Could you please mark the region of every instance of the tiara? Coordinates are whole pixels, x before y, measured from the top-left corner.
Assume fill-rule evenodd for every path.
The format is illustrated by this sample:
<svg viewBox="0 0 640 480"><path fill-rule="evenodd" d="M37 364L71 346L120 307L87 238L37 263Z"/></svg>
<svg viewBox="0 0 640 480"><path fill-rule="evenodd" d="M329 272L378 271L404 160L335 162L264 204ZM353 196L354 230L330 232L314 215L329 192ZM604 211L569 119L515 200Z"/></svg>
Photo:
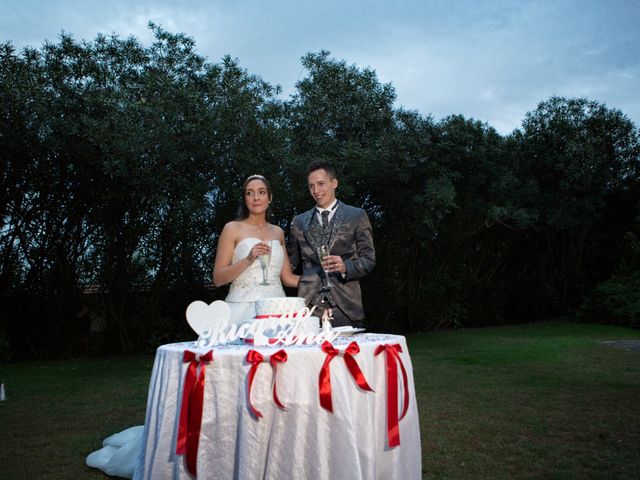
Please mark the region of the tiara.
<svg viewBox="0 0 640 480"><path fill-rule="evenodd" d="M247 176L247 180L255 178L257 178L266 180L266 179L263 175L257 174L253 174L248 177Z"/></svg>

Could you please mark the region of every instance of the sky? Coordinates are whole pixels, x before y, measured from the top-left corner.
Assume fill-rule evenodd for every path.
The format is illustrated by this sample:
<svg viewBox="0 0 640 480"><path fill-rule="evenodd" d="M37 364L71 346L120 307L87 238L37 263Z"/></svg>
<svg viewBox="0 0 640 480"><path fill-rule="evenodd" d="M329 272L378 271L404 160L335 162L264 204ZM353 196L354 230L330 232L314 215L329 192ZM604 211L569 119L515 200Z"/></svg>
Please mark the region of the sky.
<svg viewBox="0 0 640 480"><path fill-rule="evenodd" d="M40 48L45 41L56 43L62 30L78 40L93 41L99 33L125 38L133 35L146 46L154 39L147 25L150 20L172 33L184 33L195 39L197 52L215 64L226 55L239 59L240 65L273 85L281 85L283 100L295 92L295 83L307 75L299 60L307 53L327 50L338 60L377 72L379 81L393 84L397 95L396 106L438 119L455 114L483 121L505 135L520 127L526 113L551 96L585 97L622 111L640 128L640 0L384 0L262 0L155 0L0 0L0 42L9 41L19 50L26 46Z"/></svg>

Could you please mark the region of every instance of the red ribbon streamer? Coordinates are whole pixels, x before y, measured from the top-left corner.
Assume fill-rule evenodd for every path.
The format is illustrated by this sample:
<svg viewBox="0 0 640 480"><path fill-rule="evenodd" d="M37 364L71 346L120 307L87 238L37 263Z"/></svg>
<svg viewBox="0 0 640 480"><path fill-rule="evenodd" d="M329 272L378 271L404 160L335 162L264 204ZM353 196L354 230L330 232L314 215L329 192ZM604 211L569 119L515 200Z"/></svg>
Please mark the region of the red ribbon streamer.
<svg viewBox="0 0 640 480"><path fill-rule="evenodd" d="M329 341L324 341L321 347L323 351L327 354L323 365L320 371L319 380L320 403L322 407L333 413L332 404L332 392L330 374L330 363L333 358L339 354L339 350L335 349ZM344 356L345 362L349 371L359 387L364 390L369 391L373 391L366 380L354 357L360 350L356 341L350 343L344 352Z"/></svg>
<svg viewBox="0 0 640 480"><path fill-rule="evenodd" d="M248 375L248 401L250 410L256 418L262 418L262 413L253 406L251 400L251 392L253 381L259 365L265 360L262 354L255 350L249 350L247 357L247 361L252 364L251 368ZM273 397L274 401L279 408L284 409L286 408L279 399L277 392L277 363L283 363L287 361L287 354L283 349L270 356L269 362L273 369L274 380L273 381Z"/></svg>
<svg viewBox="0 0 640 480"><path fill-rule="evenodd" d="M323 351L327 354L319 375L319 387L320 403L322 407L331 412L333 412L332 407L332 395L329 364L334 357L338 355L339 351L332 346L330 342L324 341L321 347Z"/></svg>
<svg viewBox="0 0 640 480"><path fill-rule="evenodd" d="M294 313L282 314L260 314L255 316L254 318L257 319L278 318L280 318L286 315L290 317L294 318L298 316L298 312L292 312Z"/></svg>
<svg viewBox="0 0 640 480"><path fill-rule="evenodd" d="M183 354L183 363L189 363L183 388L183 392L176 449L176 455L186 454L186 463L187 469L192 475L196 475L197 456L201 426L203 406L206 365L213 362L213 350L202 355L186 350ZM198 375L198 365L201 369Z"/></svg>
<svg viewBox="0 0 640 480"><path fill-rule="evenodd" d="M360 388L366 391L374 391L368 384L365 378L354 357L354 355L358 354L360 351L358 343L354 341L350 343L347 347L344 352L344 359L347 366L352 376Z"/></svg>
<svg viewBox="0 0 640 480"><path fill-rule="evenodd" d="M284 410L285 407L278 398L276 385L277 377L277 363L283 363L287 361L287 355L285 350L280 350L272 355L269 360L273 370L273 397L274 401L278 407Z"/></svg>
<svg viewBox="0 0 640 480"><path fill-rule="evenodd" d="M409 403L408 380L405 368L400 357L401 347L399 344L384 344L377 347L375 351L375 356L384 351L386 359L387 387L387 434L389 447L393 448L400 445L399 421L403 419L407 412ZM397 368L396 359L400 365L404 382L404 401L403 410L399 420L398 418L398 387Z"/></svg>
<svg viewBox="0 0 640 480"><path fill-rule="evenodd" d="M251 390L254 377L258 367L263 360L263 356L258 352L254 350L249 350L247 357L247 361L252 364L251 368L248 375L248 398L249 408L256 418L262 417L261 412L254 408L251 402Z"/></svg>

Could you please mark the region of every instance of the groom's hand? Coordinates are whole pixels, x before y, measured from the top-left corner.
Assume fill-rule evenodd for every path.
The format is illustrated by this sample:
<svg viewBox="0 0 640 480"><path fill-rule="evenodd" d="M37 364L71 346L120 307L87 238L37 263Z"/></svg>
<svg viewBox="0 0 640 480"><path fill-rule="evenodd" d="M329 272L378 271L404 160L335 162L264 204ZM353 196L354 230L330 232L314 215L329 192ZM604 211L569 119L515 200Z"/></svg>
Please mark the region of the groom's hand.
<svg viewBox="0 0 640 480"><path fill-rule="evenodd" d="M323 268L328 272L333 273L331 272L336 272L344 274L346 273L346 268L343 261L341 257L336 255L330 255L325 257L322 264Z"/></svg>

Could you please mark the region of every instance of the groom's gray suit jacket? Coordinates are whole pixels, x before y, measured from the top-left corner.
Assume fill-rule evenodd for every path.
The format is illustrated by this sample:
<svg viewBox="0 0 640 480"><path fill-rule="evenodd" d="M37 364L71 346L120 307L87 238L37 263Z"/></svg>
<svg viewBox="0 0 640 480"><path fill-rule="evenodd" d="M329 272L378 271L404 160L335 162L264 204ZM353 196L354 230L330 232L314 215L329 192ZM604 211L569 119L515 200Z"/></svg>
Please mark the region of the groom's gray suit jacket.
<svg viewBox="0 0 640 480"><path fill-rule="evenodd" d="M363 320L364 316L359 279L371 272L375 265L375 254L371 226L366 212L362 209L338 202L338 206L329 226L328 240L331 254L341 256L347 271L346 276L336 272L330 274L330 280L334 287L331 291L331 296L340 309L353 321ZM306 304L310 305L316 295L322 287L322 276L324 275L317 252L319 240L309 233L313 222L317 222L315 207L294 217L287 247L289 258L294 272L302 270L298 291L298 295L305 298Z"/></svg>

